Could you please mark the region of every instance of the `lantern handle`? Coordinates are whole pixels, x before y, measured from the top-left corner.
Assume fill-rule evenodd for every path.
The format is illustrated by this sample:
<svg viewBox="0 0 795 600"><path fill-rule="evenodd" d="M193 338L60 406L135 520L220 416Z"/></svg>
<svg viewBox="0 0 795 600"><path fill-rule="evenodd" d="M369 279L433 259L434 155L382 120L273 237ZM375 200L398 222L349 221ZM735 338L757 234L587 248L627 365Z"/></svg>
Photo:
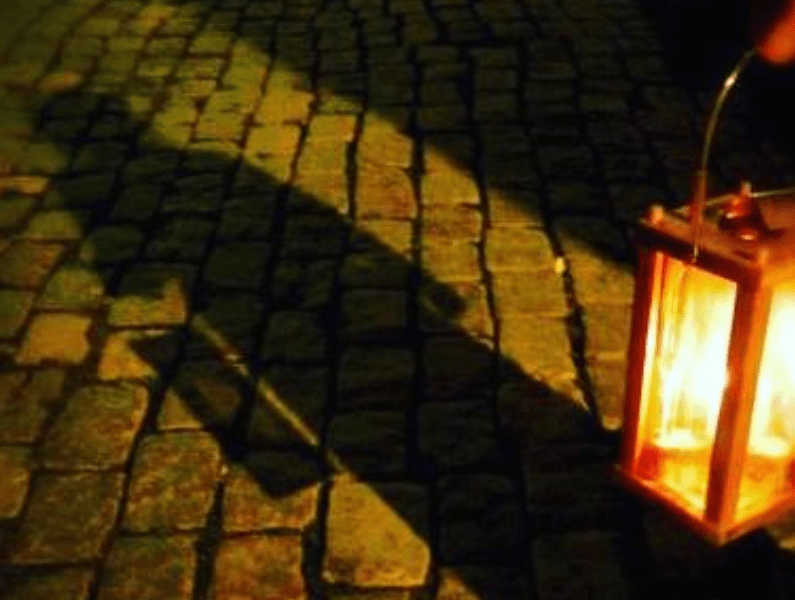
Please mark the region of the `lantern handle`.
<svg viewBox="0 0 795 600"><path fill-rule="evenodd" d="M757 52L752 48L744 53L724 81L711 110L707 123L699 168L696 173L693 192L693 197L690 204L690 219L693 229L693 251L692 258L694 262L698 258L700 236L707 199L709 160L715 132L719 116L728 94L734 86L738 77Z"/></svg>

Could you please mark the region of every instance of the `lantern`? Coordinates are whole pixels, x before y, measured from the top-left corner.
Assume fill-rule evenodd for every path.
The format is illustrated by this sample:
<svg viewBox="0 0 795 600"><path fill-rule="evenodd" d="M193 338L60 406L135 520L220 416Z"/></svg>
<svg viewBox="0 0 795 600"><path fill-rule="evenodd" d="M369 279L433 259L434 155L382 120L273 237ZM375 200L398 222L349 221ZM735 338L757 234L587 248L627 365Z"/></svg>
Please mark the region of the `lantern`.
<svg viewBox="0 0 795 600"><path fill-rule="evenodd" d="M669 509L701 534L719 545L762 525L795 505L795 198L790 192L754 194L746 183L738 193L706 201L706 167L717 114L738 73L751 57L746 55L727 80L710 119L693 201L683 210L667 212L654 206L637 229L638 254L626 390L624 428L619 473L623 482L633 490Z"/></svg>

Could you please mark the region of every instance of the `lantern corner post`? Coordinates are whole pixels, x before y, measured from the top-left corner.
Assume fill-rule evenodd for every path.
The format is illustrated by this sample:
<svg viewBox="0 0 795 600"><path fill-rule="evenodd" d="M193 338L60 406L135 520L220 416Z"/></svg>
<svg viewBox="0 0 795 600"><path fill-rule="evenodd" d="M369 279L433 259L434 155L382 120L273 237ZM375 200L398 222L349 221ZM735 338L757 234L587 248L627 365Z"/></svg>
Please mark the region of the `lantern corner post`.
<svg viewBox="0 0 795 600"><path fill-rule="evenodd" d="M643 396L644 373L647 360L647 344L654 306L655 288L660 278L662 263L662 257L660 251L649 246L638 244L637 249L637 260L635 272L635 286L632 313L624 405L623 433L619 467L625 478L633 473L642 423L641 407Z"/></svg>
<svg viewBox="0 0 795 600"><path fill-rule="evenodd" d="M735 527L735 516L739 498L740 484L746 457L758 375L768 318L771 294L771 287L759 277L754 283L738 286L728 351L727 364L729 377L718 419L710 466L705 517L717 538L726 539Z"/></svg>

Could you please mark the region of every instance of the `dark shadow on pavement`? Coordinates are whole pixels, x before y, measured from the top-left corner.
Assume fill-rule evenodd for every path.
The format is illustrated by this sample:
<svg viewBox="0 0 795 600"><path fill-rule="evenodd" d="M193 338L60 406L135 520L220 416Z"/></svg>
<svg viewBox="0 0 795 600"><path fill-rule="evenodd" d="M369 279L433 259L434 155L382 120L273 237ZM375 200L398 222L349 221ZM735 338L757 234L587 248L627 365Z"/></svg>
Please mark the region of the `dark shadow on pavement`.
<svg viewBox="0 0 795 600"><path fill-rule="evenodd" d="M614 486L609 472L617 444L580 405L548 383L529 376L487 340L473 337L458 322L471 299L419 268L414 240L402 255L318 199L223 154L211 152L180 153L162 141L135 146L144 129L115 98L82 94L47 98L46 105L75 102L96 105L95 119L110 115L119 129L125 164L120 181L103 177L119 166L113 154L81 153L78 173L55 181L51 208L64 208L83 224L88 235L77 260L102 276L110 301L107 330L97 333L142 359L138 375L154 392L141 442L165 431L210 432L233 467L224 484L240 493L237 513L231 518L230 494L217 494L213 522L219 528L203 542L212 552L228 522L250 526L244 504L257 497L243 482L252 479L264 495L258 500L279 502L319 485L321 512L333 511L340 471L362 480L425 541L442 564L454 567L465 584L482 600L524 596L526 587L564 585L570 578L593 576L588 565L554 563L531 568L536 542L581 534L586 547L592 529L610 528L632 596L646 598L733 598L739 589L788 596L772 584L774 570L788 567L789 556L758 535L720 552L709 550L663 525L649 540L648 513ZM551 180L574 177L601 186L594 163L575 154L545 168L538 133L558 148L571 141L543 128L566 130L561 121L487 122L481 139L529 138L527 153L507 144L503 155L523 158L496 164L495 188L525 200ZM454 76L447 93L456 98L415 126L425 132L441 119L440 134L425 139L455 163L483 165L483 156L448 130L451 117L459 120L458 133L467 131L472 120L471 78ZM531 25L507 35L487 36L483 45L451 30L445 40L464 54L476 48L515 47L521 69L533 65L523 40L537 31ZM316 582L328 551L319 532L309 534L309 579ZM573 229L568 232L611 259L627 262L627 255L589 241L590 231ZM104 362L106 380L128 377L129 360ZM289 63L301 64L304 55L289 43L275 53ZM610 207L569 207L563 213L610 216ZM80 134L67 141L53 139L68 157L87 139ZM423 86L395 78L390 89L422 95ZM325 569L343 580L356 565L326 562ZM388 116L393 105L370 96L367 109ZM547 202L526 202L527 214L554 214ZM330 79L318 83L351 100L356 94ZM505 103L526 102L523 93L509 87ZM398 19L387 29L410 40L414 32L400 28ZM697 561L682 564L679 542ZM410 64L421 64L420 51L410 45ZM556 38L549 44L564 57L566 50ZM103 356L96 356L99 377L103 377ZM441 86L426 93L441 98ZM464 113L449 108L460 101ZM384 56L396 49L387 43Z"/></svg>

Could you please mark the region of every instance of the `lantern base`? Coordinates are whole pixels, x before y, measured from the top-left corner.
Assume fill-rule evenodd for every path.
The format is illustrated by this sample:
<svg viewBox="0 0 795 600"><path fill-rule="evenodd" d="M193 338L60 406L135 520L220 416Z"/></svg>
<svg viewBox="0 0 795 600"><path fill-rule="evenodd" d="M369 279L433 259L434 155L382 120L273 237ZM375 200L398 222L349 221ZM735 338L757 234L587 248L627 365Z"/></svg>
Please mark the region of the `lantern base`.
<svg viewBox="0 0 795 600"><path fill-rule="evenodd" d="M619 465L616 470L619 482L631 492L664 509L687 527L716 546L722 546L752 531L767 525L795 509L795 495L791 492L783 494L766 509L747 518L727 525L710 522L705 517L692 513L677 500L672 491L629 473Z"/></svg>

